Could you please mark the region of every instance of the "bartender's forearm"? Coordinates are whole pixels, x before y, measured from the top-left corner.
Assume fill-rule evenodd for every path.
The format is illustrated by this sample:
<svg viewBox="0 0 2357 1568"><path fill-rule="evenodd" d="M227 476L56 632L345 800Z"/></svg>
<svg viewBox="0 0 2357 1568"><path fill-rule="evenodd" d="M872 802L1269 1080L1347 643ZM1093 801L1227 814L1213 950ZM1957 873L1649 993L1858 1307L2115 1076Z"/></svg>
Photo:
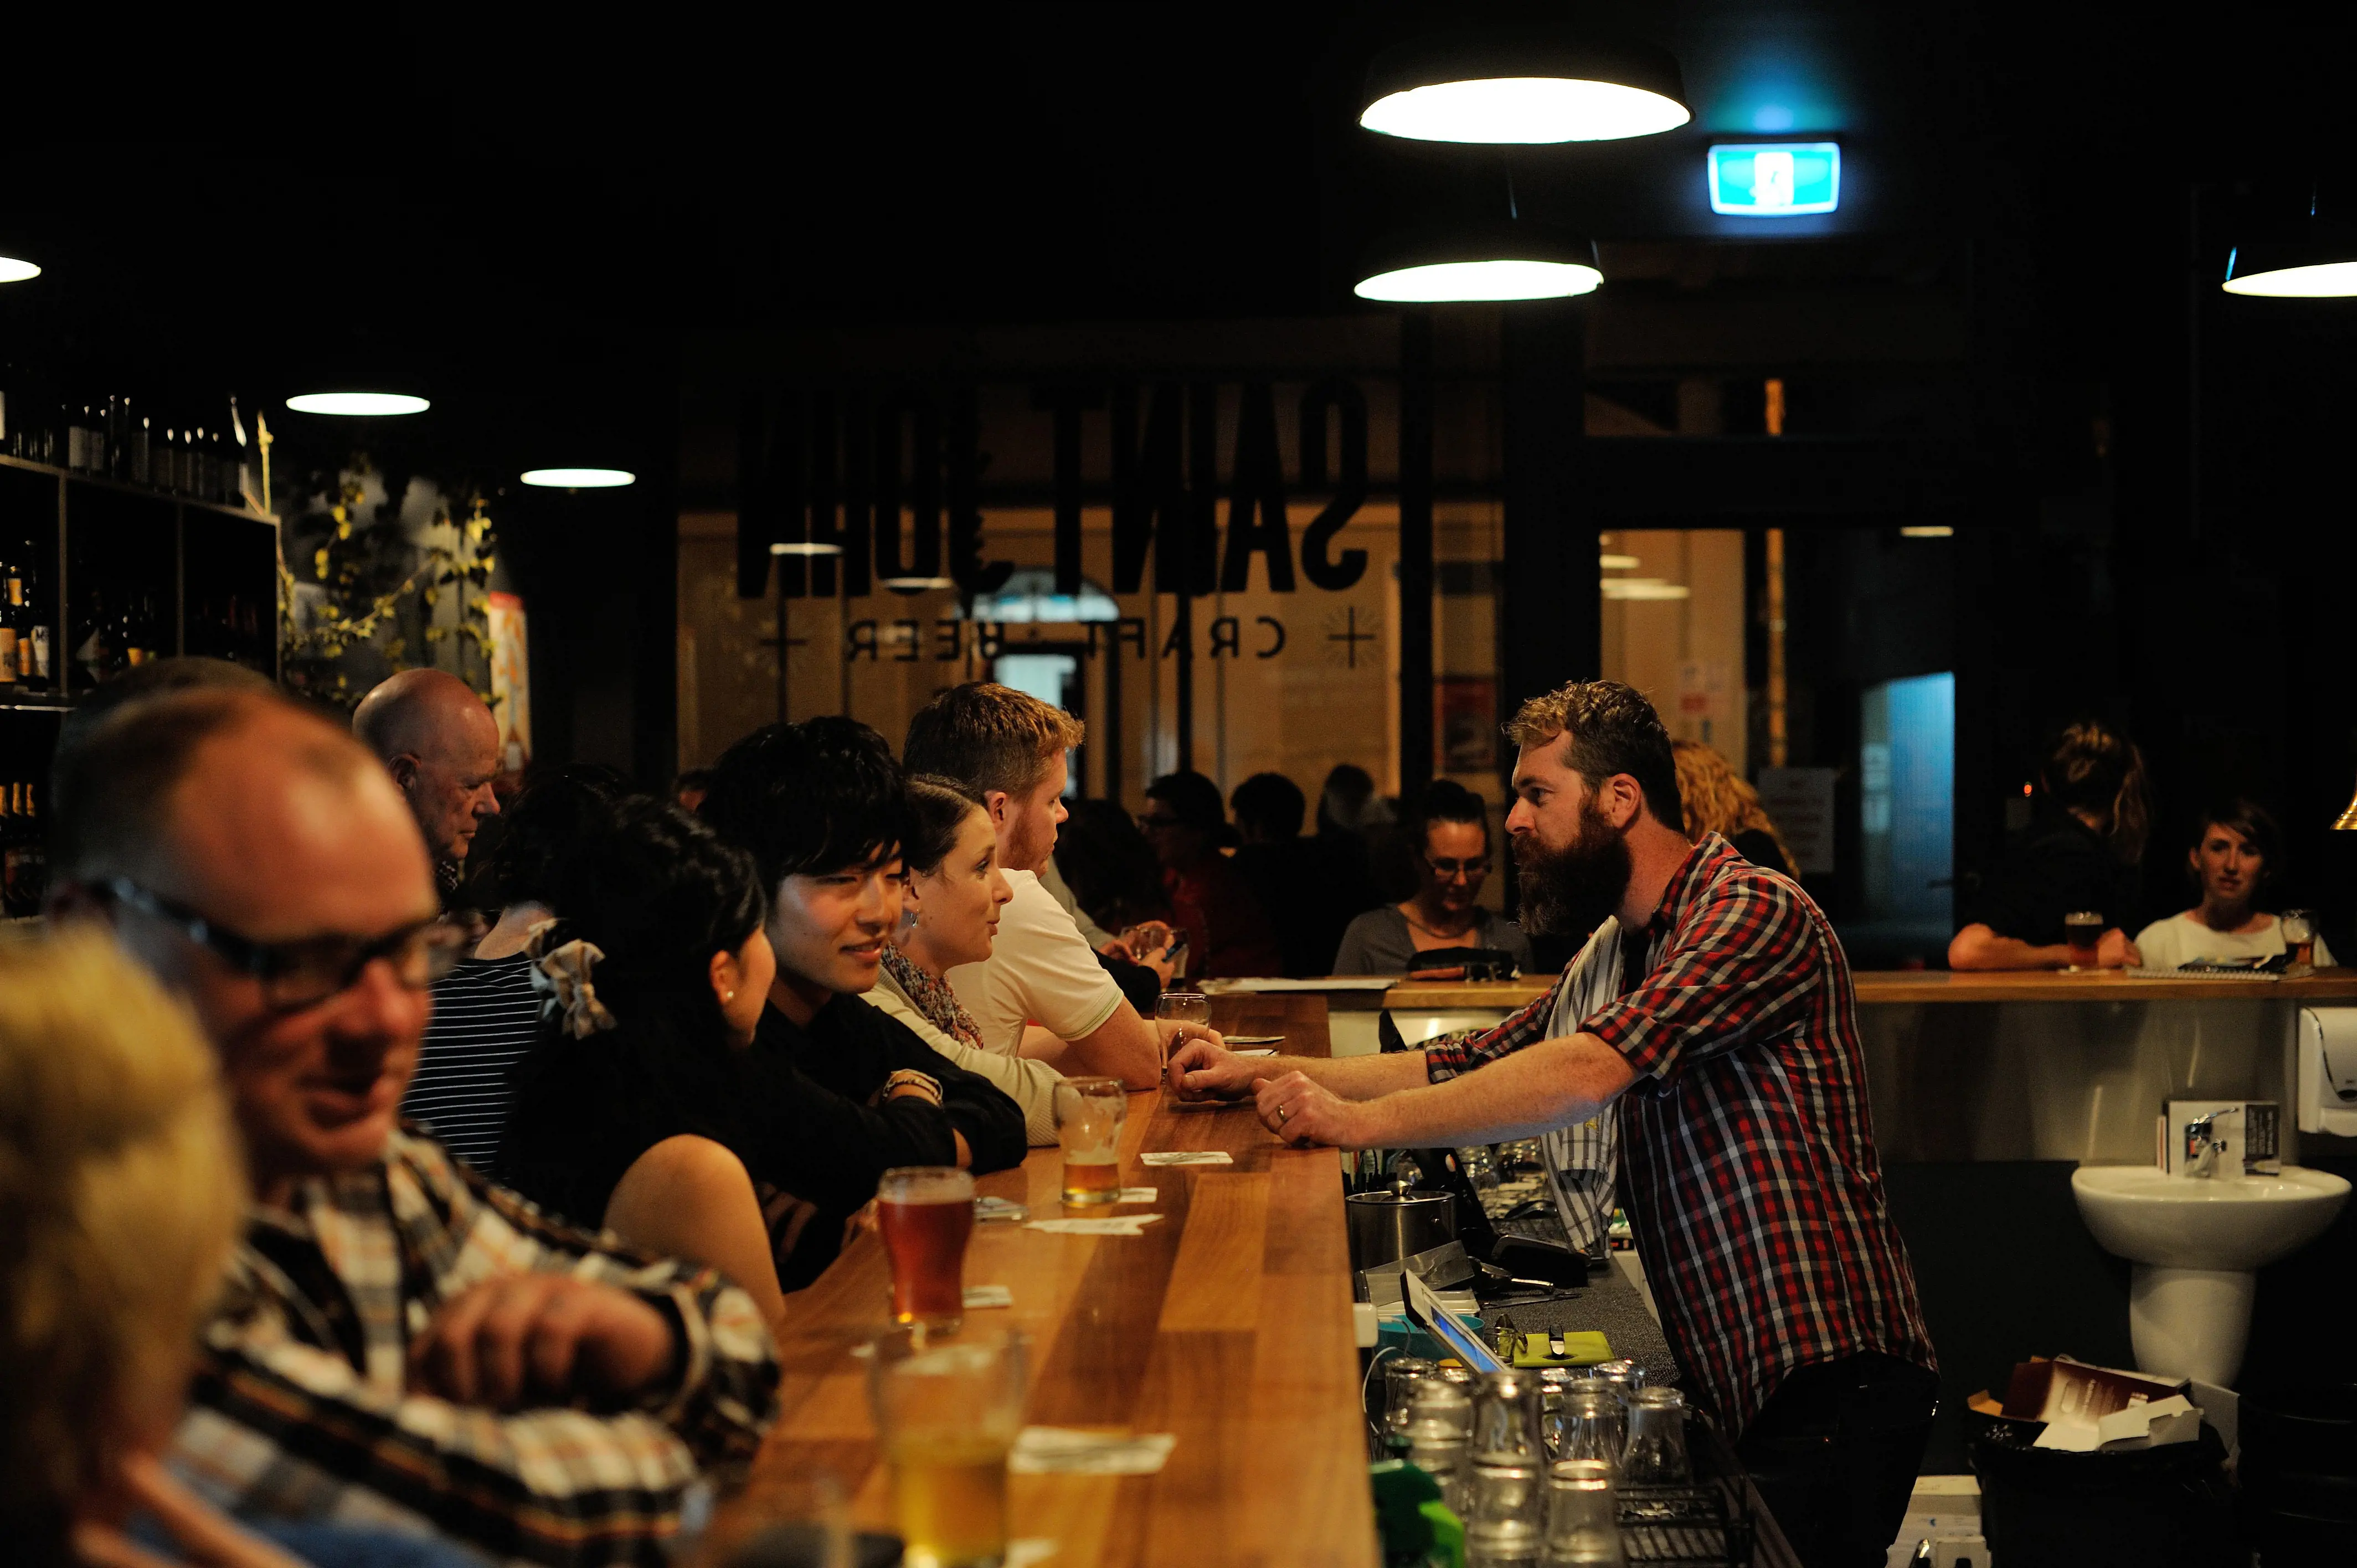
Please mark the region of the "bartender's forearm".
<svg viewBox="0 0 2357 1568"><path fill-rule="evenodd" d="M1948 954L1950 969L1963 971L1991 971L2050 969L2065 967L2071 961L2067 945L2040 946L1999 934L1984 923L1965 925L1952 940Z"/></svg>
<svg viewBox="0 0 2357 1568"><path fill-rule="evenodd" d="M1405 1089L1356 1107L1359 1146L1387 1147L1454 1146L1531 1137L1593 1116L1634 1081L1635 1074L1620 1053L1596 1036L1580 1035L1544 1041L1441 1083Z"/></svg>

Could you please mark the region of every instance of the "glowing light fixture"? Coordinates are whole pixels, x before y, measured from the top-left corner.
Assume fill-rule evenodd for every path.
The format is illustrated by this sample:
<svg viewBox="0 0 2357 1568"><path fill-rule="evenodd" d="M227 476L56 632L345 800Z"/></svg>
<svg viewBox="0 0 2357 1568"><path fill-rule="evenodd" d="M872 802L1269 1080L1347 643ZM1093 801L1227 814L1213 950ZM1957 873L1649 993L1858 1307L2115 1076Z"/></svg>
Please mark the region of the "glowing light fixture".
<svg viewBox="0 0 2357 1568"><path fill-rule="evenodd" d="M551 467L528 470L520 475L522 482L529 486L574 489L618 488L630 486L635 482L635 475L629 471L598 467Z"/></svg>
<svg viewBox="0 0 2357 1568"><path fill-rule="evenodd" d="M1629 601L1665 601L1684 600L1691 596L1689 585L1670 583L1660 578L1609 578L1602 581L1602 596L1608 600Z"/></svg>
<svg viewBox="0 0 2357 1568"><path fill-rule="evenodd" d="M1713 145L1708 150L1706 165L1710 203L1715 213L1744 217L1774 218L1829 213L1838 209L1841 167L1839 145L1829 142L1790 144Z"/></svg>
<svg viewBox="0 0 2357 1568"><path fill-rule="evenodd" d="M769 553L778 556L828 557L842 555L843 550L841 544L821 542L781 542L769 545Z"/></svg>
<svg viewBox="0 0 2357 1568"><path fill-rule="evenodd" d="M1408 139L1475 144L1553 144L1627 138L1669 131L1691 121L1677 60L1666 51L1639 41L1584 36L1557 26L1458 30L1415 40L1377 57L1367 75L1360 124L1372 132Z"/></svg>
<svg viewBox="0 0 2357 1568"><path fill-rule="evenodd" d="M1599 555L1599 567L1604 570L1634 570L1641 564L1641 558L1632 555L1613 553L1604 553Z"/></svg>
<svg viewBox="0 0 2357 1568"><path fill-rule="evenodd" d="M410 415L425 412L432 405L425 397L395 392L359 391L340 391L298 394L286 399L286 408L298 413L350 417Z"/></svg>
<svg viewBox="0 0 2357 1568"><path fill-rule="evenodd" d="M1954 531L1952 525L1909 525L1900 527L1900 532L1902 537L1915 539L1942 539L1953 537Z"/></svg>
<svg viewBox="0 0 2357 1568"><path fill-rule="evenodd" d="M958 585L953 578L943 576L895 576L878 579L882 585L895 592L912 595L924 592L953 589Z"/></svg>
<svg viewBox="0 0 2357 1568"><path fill-rule="evenodd" d="M1503 301L1566 297L1589 293L1604 280L1590 244L1532 224L1505 223L1405 238L1373 252L1353 293L1368 300L1403 303Z"/></svg>
<svg viewBox="0 0 2357 1568"><path fill-rule="evenodd" d="M2341 297L2357 295L2357 229L2338 221L2319 221L2314 192L2305 224L2259 235L2230 250L2222 287L2227 293L2251 296L2283 298Z"/></svg>
<svg viewBox="0 0 2357 1568"><path fill-rule="evenodd" d="M35 263L14 257L0 255L0 284L27 281L40 275L43 268Z"/></svg>

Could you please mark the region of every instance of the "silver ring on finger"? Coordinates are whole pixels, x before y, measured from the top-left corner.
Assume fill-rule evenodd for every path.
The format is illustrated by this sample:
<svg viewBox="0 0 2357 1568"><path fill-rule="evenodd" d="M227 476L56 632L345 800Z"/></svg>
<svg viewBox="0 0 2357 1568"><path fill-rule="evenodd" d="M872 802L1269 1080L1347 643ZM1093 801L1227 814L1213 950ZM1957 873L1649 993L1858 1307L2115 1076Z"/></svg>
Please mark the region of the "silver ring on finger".
<svg viewBox="0 0 2357 1568"><path fill-rule="evenodd" d="M1276 1110L1281 1127L1289 1122L1289 1112L1287 1108L1281 1106Z"/></svg>

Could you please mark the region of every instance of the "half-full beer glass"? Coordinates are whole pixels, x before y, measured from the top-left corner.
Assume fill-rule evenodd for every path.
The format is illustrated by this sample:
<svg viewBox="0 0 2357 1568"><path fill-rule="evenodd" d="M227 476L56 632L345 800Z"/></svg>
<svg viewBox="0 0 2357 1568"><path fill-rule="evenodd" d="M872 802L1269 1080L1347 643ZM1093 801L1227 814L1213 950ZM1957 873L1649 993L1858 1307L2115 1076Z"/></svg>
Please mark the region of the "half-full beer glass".
<svg viewBox="0 0 2357 1568"><path fill-rule="evenodd" d="M1066 1078L1054 1086L1053 1107L1063 1159L1062 1201L1069 1206L1096 1206L1116 1202L1121 1187L1116 1151L1126 1112L1126 1091L1121 1080L1111 1077Z"/></svg>
<svg viewBox="0 0 2357 1568"><path fill-rule="evenodd" d="M870 1396L881 1447L890 1476L895 1518L910 1568L993 1568L1004 1559L1007 1542L1006 1459L1021 1424L1027 1344L1018 1333L946 1339L920 1326L886 1336L873 1344L869 1368Z"/></svg>
<svg viewBox="0 0 2357 1568"><path fill-rule="evenodd" d="M2100 940L2104 928L2104 918L2100 911L2074 911L2064 915L2063 920L2070 968L2073 971L2092 971L2097 967Z"/></svg>
<svg viewBox="0 0 2357 1568"><path fill-rule="evenodd" d="M936 1328L954 1328L963 1321L963 1259L974 1224L974 1184L971 1173L958 1168L917 1166L888 1169L878 1186L877 1223L889 1262L895 1319L903 1324L920 1322Z"/></svg>

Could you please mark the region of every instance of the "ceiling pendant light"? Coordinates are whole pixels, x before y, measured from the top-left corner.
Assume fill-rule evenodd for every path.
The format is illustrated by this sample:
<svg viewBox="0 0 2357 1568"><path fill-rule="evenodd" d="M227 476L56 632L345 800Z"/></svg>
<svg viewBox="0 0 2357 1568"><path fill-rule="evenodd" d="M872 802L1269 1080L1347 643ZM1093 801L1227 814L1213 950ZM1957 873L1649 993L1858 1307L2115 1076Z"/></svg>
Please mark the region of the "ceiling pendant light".
<svg viewBox="0 0 2357 1568"><path fill-rule="evenodd" d="M1464 29L1417 39L1378 56L1368 71L1359 124L1372 132L1409 139L1478 144L1551 144L1616 139L1657 134L1686 124L1691 120L1677 61L1667 51L1640 41L1584 35L1562 26Z"/></svg>
<svg viewBox="0 0 2357 1568"><path fill-rule="evenodd" d="M2250 296L2283 298L2337 297L2357 295L2357 233L2347 229L2311 222L2296 232L2281 237L2260 237L2255 242L2231 249L2222 289L2227 293Z"/></svg>
<svg viewBox="0 0 2357 1568"><path fill-rule="evenodd" d="M431 406L428 399L410 394L386 392L349 390L303 393L286 398L286 408L298 413L350 417L410 415L425 412Z"/></svg>
<svg viewBox="0 0 2357 1568"><path fill-rule="evenodd" d="M1372 253L1353 291L1361 298L1389 303L1512 301L1566 297L1589 293L1604 280L1590 243L1533 225L1516 222L1462 228L1394 241Z"/></svg>
<svg viewBox="0 0 2357 1568"><path fill-rule="evenodd" d="M636 475L630 471L599 467L549 467L523 471L520 481L529 486L571 489L620 488L634 485Z"/></svg>
<svg viewBox="0 0 2357 1568"><path fill-rule="evenodd" d="M11 256L0 255L0 284L27 281L41 274L43 269L36 263Z"/></svg>

